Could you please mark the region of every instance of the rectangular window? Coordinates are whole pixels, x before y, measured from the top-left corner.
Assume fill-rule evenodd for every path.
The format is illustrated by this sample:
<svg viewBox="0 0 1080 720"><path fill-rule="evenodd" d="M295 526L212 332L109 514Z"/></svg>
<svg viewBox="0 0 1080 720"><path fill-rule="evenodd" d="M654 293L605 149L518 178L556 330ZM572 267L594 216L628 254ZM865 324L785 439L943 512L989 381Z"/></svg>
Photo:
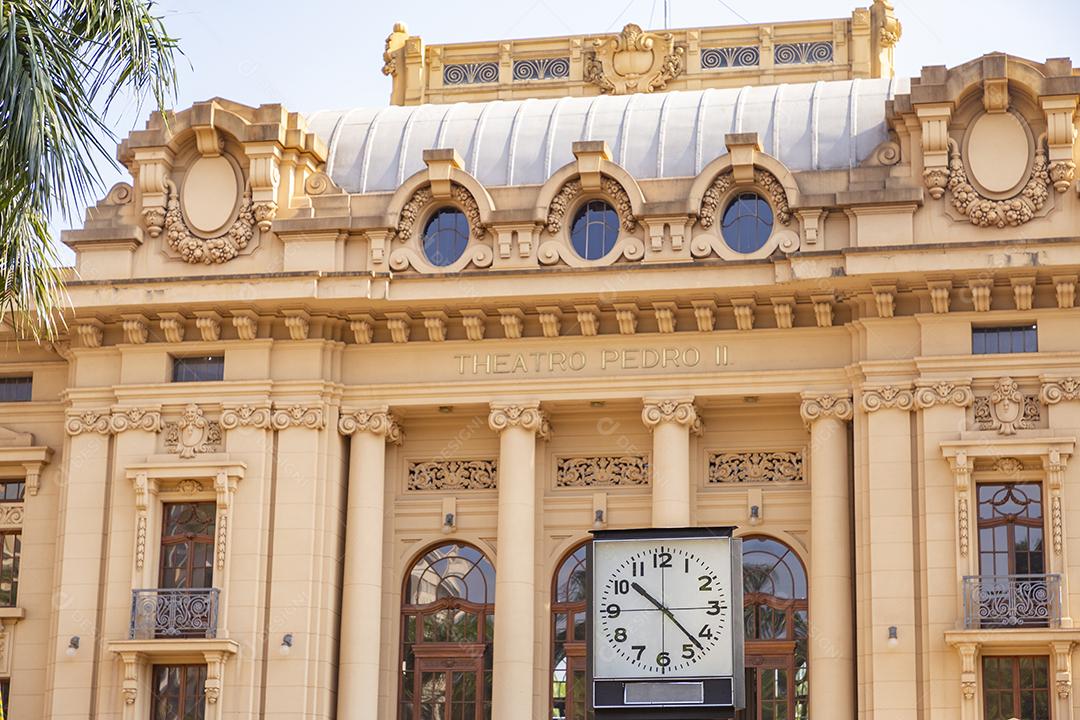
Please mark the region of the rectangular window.
<svg viewBox="0 0 1080 720"><path fill-rule="evenodd" d="M218 381L223 380L224 370L224 356L217 355L215 356L183 357L173 357L173 382L195 382Z"/></svg>
<svg viewBox="0 0 1080 720"><path fill-rule="evenodd" d="M21 535L17 533L0 533L0 607L16 607L19 566L21 551Z"/></svg>
<svg viewBox="0 0 1080 720"><path fill-rule="evenodd" d="M1051 719L1048 662L1048 658L1043 656L1021 656L1017 657L984 657L982 662L984 693L984 720L1009 720L1014 717L1026 720L1047 720Z"/></svg>
<svg viewBox="0 0 1080 720"><path fill-rule="evenodd" d="M0 482L0 503L20 502L24 499L25 483L23 480L5 480Z"/></svg>
<svg viewBox="0 0 1080 720"><path fill-rule="evenodd" d="M0 377L0 402L27 402L31 401L32 388L32 376L24 376L22 377Z"/></svg>
<svg viewBox="0 0 1080 720"><path fill-rule="evenodd" d="M1002 327L972 327L972 354L1018 353L1037 352L1037 327L1036 324Z"/></svg>
<svg viewBox="0 0 1080 720"><path fill-rule="evenodd" d="M205 665L154 665L153 675L151 720L203 720L205 716L205 686L207 670Z"/></svg>

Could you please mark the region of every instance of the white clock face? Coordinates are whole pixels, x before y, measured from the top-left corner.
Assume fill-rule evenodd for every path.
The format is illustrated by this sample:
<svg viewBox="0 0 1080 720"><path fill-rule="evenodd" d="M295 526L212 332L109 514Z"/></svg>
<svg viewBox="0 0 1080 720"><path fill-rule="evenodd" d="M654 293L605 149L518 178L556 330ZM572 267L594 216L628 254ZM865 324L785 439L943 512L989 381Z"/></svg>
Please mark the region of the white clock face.
<svg viewBox="0 0 1080 720"><path fill-rule="evenodd" d="M732 616L729 589L731 585L731 543L727 537L695 539L639 540L597 542L594 547L594 609L593 626L594 668L596 677L620 678L725 676L732 674Z"/></svg>

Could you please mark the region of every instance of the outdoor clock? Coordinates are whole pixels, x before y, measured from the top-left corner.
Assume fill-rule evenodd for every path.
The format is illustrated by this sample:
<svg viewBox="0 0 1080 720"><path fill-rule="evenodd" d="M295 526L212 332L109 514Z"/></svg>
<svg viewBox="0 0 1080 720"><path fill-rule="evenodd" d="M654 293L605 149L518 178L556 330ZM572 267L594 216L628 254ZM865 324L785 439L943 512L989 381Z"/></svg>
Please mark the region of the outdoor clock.
<svg viewBox="0 0 1080 720"><path fill-rule="evenodd" d="M655 714L662 708L680 708L679 718L728 718L743 705L743 638L741 541L732 537L732 527L595 531L589 554L589 664L592 706L598 718L643 718L672 716Z"/></svg>

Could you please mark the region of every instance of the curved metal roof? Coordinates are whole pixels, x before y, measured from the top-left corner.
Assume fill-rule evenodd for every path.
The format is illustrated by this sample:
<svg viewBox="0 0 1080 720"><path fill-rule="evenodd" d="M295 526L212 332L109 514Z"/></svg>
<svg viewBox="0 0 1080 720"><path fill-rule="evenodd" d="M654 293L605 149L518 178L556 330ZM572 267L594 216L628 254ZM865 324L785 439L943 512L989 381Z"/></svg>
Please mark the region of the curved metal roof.
<svg viewBox="0 0 1080 720"><path fill-rule="evenodd" d="M421 152L433 148L455 148L464 161L464 168L486 186L542 184L557 169L573 160L572 142L582 140L607 140L615 161L638 179L695 176L711 161L727 152L723 135L734 132L758 132L765 150L792 170L845 169L859 165L887 136L885 101L910 90L908 79L871 79L662 93L389 107L317 112L308 117L309 126L328 144L328 173L339 186L352 193L393 191L409 176L425 167Z"/></svg>

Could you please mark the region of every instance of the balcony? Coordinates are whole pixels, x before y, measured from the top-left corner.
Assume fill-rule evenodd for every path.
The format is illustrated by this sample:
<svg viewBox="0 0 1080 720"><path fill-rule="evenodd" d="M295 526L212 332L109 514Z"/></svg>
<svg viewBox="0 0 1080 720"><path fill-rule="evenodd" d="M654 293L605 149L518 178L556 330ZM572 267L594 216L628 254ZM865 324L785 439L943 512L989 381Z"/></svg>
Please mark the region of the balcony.
<svg viewBox="0 0 1080 720"><path fill-rule="evenodd" d="M129 640L143 640L169 638L199 638L212 639L216 637L218 616L219 588L172 589L137 589L132 591L131 619Z"/></svg>
<svg viewBox="0 0 1080 720"><path fill-rule="evenodd" d="M1021 628L1060 627L1062 604L1060 574L1034 575L968 576L963 577L964 629Z"/></svg>

